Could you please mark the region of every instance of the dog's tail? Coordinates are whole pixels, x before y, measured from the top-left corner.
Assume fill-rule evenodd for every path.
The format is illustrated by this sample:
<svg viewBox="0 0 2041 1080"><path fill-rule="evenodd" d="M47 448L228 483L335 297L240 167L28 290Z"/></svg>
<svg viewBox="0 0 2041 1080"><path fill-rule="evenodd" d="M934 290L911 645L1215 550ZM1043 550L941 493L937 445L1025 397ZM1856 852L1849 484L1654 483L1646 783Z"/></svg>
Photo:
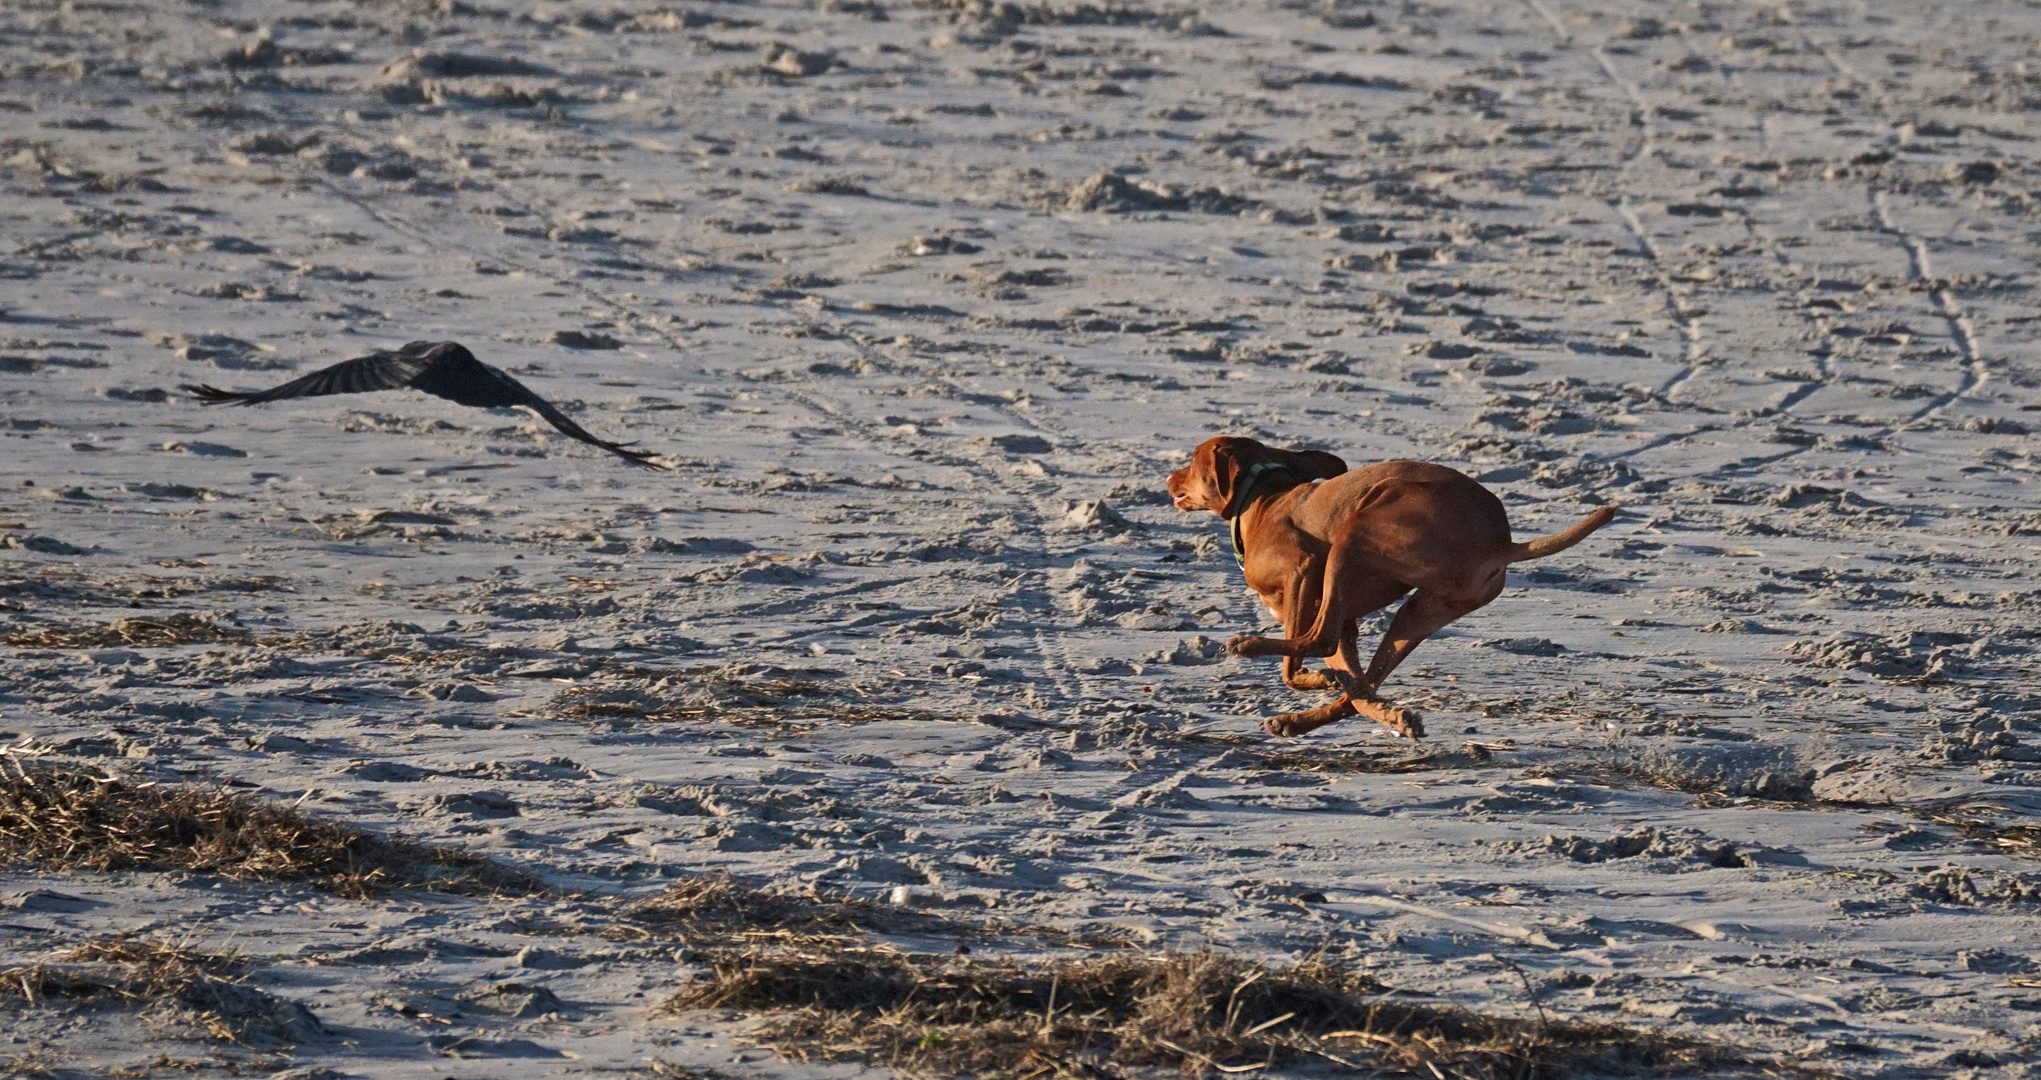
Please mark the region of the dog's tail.
<svg viewBox="0 0 2041 1080"><path fill-rule="evenodd" d="M1563 551L1581 542L1616 516L1618 507L1605 506L1596 510L1573 526L1561 532L1514 544L1508 561L1513 563L1541 558Z"/></svg>

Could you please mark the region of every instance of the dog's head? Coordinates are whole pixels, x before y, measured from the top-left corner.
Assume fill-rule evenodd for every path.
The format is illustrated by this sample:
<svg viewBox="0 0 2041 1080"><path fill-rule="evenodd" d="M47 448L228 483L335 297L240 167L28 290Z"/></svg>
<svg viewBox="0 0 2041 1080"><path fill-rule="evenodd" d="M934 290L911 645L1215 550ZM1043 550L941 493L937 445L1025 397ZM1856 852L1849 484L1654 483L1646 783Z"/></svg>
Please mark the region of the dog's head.
<svg viewBox="0 0 2041 1080"><path fill-rule="evenodd" d="M1278 468L1284 475L1267 483L1287 488L1319 479L1329 479L1347 471L1347 464L1337 456L1321 451L1293 451L1269 447L1252 439L1222 436L1207 440L1195 449L1192 463L1169 476L1167 487L1176 508L1186 511L1209 510L1224 517L1229 510L1239 511L1233 504L1256 465L1265 464Z"/></svg>

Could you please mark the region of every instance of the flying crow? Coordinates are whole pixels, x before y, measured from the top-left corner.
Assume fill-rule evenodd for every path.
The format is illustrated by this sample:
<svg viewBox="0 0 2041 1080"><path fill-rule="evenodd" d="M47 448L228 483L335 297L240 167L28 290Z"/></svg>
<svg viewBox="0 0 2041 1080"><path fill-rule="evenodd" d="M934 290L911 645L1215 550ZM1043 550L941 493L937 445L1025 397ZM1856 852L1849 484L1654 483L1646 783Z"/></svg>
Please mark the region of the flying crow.
<svg viewBox="0 0 2041 1080"><path fill-rule="evenodd" d="M525 406L569 437L600 447L637 466L664 468L653 462L654 452L630 448L631 444L608 441L595 437L502 370L478 361L467 348L457 343L415 341L392 351L380 351L339 363L268 390L244 393L219 390L211 386L187 384L183 387L208 404L232 403L245 406L289 398L370 392L410 387L463 405L477 407Z"/></svg>

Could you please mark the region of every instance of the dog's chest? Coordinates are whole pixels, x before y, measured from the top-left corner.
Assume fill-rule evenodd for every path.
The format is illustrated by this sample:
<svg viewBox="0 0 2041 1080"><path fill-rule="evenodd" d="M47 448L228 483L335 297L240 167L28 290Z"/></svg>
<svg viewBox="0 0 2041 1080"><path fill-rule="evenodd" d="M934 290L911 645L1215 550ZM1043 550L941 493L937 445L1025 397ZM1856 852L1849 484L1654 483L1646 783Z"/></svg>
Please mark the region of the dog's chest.
<svg viewBox="0 0 2041 1080"><path fill-rule="evenodd" d="M1300 574L1310 572L1309 560L1303 557L1303 553L1271 546L1250 553L1243 567L1247 588L1273 609L1279 610Z"/></svg>
<svg viewBox="0 0 2041 1080"><path fill-rule="evenodd" d="M1253 596L1280 621L1285 617L1283 605L1287 590L1282 585L1272 589L1259 587L1251 580L1247 587L1248 593Z"/></svg>

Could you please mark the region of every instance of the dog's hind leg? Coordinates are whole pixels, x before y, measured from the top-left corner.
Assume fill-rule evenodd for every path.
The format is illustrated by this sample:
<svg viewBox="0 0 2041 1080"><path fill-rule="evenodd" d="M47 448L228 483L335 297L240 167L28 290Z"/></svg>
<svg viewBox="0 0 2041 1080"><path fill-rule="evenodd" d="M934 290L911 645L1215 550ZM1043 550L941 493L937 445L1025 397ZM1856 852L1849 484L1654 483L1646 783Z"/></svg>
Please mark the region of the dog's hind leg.
<svg viewBox="0 0 2041 1080"><path fill-rule="evenodd" d="M1414 740L1422 740L1426 734L1421 714L1415 710L1392 704L1370 694L1366 696L1351 698L1356 714L1380 723L1401 735Z"/></svg>
<svg viewBox="0 0 2041 1080"><path fill-rule="evenodd" d="M1358 653L1358 620L1348 620L1342 630L1337 651L1327 659L1326 676L1344 692L1350 695L1367 696L1372 688L1365 682L1365 670Z"/></svg>
<svg viewBox="0 0 2041 1080"><path fill-rule="evenodd" d="M1491 586L1463 599L1446 599L1431 591L1420 589L1400 608L1367 671L1361 673L1354 635L1343 636L1338 654L1329 662L1328 673L1346 692L1341 701L1348 711L1340 715L1357 714L1382 724L1411 739L1422 739L1426 732L1419 712L1381 699L1376 692L1384 680L1425 639L1454 620L1490 602L1501 591L1502 577L1498 572ZM1309 722L1315 714L1293 714L1273 718L1265 728L1275 734L1297 734L1330 721Z"/></svg>
<svg viewBox="0 0 2041 1080"><path fill-rule="evenodd" d="M1327 675L1341 687L1353 713L1381 724L1406 737L1414 740L1423 739L1425 732L1422 717L1417 711L1387 702L1376 696L1374 683L1370 682L1362 666L1358 652L1358 623L1350 622L1341 638L1339 651L1328 660Z"/></svg>
<svg viewBox="0 0 2041 1080"><path fill-rule="evenodd" d="M1378 688L1421 642L1456 619L1484 606L1501 593L1504 579L1499 569L1489 584L1473 594L1449 598L1427 589L1420 589L1399 609L1367 670L1366 679L1371 688Z"/></svg>

